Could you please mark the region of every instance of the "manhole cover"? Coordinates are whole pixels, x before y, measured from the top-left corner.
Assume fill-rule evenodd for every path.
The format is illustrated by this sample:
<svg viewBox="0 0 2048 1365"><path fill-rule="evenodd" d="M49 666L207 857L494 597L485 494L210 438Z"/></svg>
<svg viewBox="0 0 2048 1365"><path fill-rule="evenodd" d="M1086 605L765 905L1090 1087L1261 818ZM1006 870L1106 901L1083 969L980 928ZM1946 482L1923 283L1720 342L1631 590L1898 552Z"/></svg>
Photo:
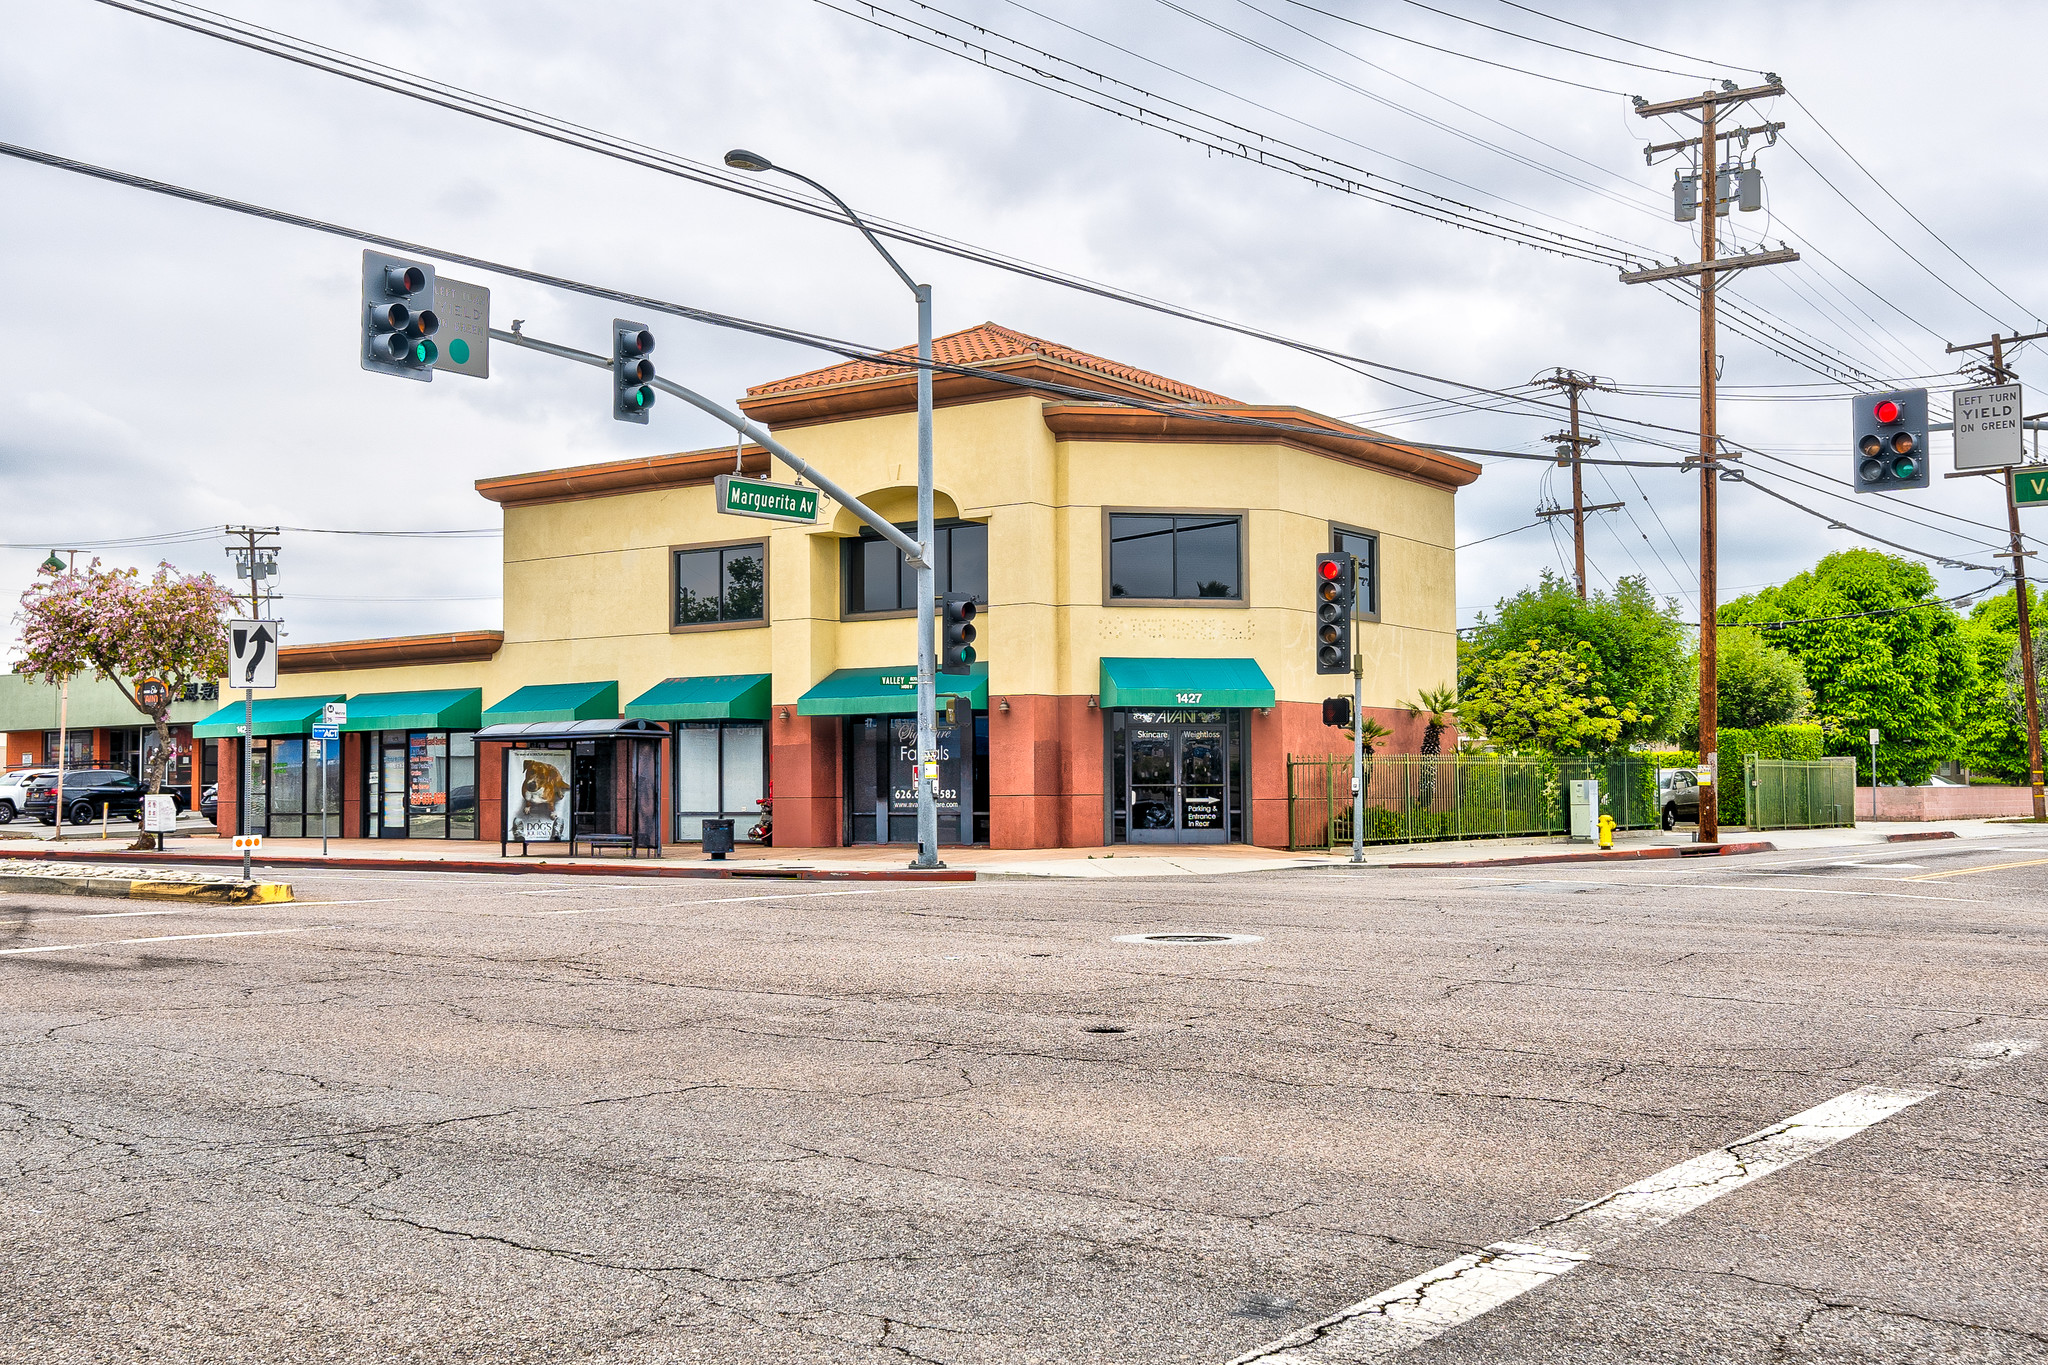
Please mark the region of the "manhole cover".
<svg viewBox="0 0 2048 1365"><path fill-rule="evenodd" d="M1190 931L1149 933L1120 936L1113 941L1127 944L1173 946L1200 946L1224 944L1248 944L1262 942L1262 937L1245 934Z"/></svg>

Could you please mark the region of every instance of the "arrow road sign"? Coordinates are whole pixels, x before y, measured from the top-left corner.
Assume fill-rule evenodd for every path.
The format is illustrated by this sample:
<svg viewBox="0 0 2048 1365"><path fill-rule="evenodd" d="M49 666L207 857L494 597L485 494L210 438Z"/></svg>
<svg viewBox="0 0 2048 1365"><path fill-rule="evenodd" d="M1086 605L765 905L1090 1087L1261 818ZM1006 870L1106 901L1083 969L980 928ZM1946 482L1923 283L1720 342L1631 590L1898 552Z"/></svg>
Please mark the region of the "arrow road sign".
<svg viewBox="0 0 2048 1365"><path fill-rule="evenodd" d="M229 623L230 664L229 685L234 688L255 689L275 689L278 684L277 648L282 629L282 622L259 620L234 620Z"/></svg>

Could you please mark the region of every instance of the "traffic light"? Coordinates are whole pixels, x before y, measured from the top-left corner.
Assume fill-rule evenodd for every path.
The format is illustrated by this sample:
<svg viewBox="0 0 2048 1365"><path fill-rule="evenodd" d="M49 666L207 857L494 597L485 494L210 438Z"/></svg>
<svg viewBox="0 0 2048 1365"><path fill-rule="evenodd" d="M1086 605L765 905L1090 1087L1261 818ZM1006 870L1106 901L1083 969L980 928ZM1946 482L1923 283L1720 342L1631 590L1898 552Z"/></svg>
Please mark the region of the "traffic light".
<svg viewBox="0 0 2048 1365"><path fill-rule="evenodd" d="M939 671L948 674L967 675L977 655L973 645L977 633L973 621L979 610L972 594L946 594L941 599L941 640L939 654Z"/></svg>
<svg viewBox="0 0 2048 1365"><path fill-rule="evenodd" d="M1325 699L1322 703L1322 722L1325 726L1348 729L1352 723L1352 699L1348 697L1334 697Z"/></svg>
<svg viewBox="0 0 2048 1365"><path fill-rule="evenodd" d="M439 348L432 338L439 328L439 318L434 310L435 268L366 249L363 253L361 336L361 365L367 370L431 382Z"/></svg>
<svg viewBox="0 0 2048 1365"><path fill-rule="evenodd" d="M612 369L614 380L614 418L645 425L656 394L651 386L656 376L655 368L649 356L655 345L654 337L644 324L615 318Z"/></svg>
<svg viewBox="0 0 2048 1365"><path fill-rule="evenodd" d="M1353 612L1356 589L1356 560L1350 553L1320 553L1316 559L1316 673L1321 674L1349 674L1352 667Z"/></svg>
<svg viewBox="0 0 2048 1365"><path fill-rule="evenodd" d="M1858 395L1852 399L1853 487L1858 493L1881 493L1930 487L1930 464L1928 452L1928 400L1926 388Z"/></svg>

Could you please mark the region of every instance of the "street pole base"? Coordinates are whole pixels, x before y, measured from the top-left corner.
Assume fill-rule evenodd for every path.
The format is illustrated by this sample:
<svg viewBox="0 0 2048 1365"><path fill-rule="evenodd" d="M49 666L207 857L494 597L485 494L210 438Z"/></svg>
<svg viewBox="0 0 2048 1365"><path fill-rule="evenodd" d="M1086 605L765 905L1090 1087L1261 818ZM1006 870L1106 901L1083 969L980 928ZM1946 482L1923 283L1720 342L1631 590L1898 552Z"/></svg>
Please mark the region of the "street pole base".
<svg viewBox="0 0 2048 1365"><path fill-rule="evenodd" d="M906 866L912 870L931 870L944 869L948 866L944 861L935 858L928 861L920 858L914 860Z"/></svg>

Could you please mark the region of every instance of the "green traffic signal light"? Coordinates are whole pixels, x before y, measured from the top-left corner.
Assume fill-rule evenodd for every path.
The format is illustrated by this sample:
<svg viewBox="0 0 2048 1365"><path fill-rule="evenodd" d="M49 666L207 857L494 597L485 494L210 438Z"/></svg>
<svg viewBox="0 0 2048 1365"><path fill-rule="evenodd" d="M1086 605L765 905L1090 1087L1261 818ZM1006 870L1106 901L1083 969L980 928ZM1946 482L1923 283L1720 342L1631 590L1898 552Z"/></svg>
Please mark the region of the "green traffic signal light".
<svg viewBox="0 0 2048 1365"><path fill-rule="evenodd" d="M1911 455L1899 455L1891 461L1891 471L1894 477L1900 480L1911 480L1917 476L1919 466L1916 458Z"/></svg>
<svg viewBox="0 0 2048 1365"><path fill-rule="evenodd" d="M413 344L409 352L412 363L422 366L432 365L438 357L439 351L437 344L430 339L420 339Z"/></svg>

